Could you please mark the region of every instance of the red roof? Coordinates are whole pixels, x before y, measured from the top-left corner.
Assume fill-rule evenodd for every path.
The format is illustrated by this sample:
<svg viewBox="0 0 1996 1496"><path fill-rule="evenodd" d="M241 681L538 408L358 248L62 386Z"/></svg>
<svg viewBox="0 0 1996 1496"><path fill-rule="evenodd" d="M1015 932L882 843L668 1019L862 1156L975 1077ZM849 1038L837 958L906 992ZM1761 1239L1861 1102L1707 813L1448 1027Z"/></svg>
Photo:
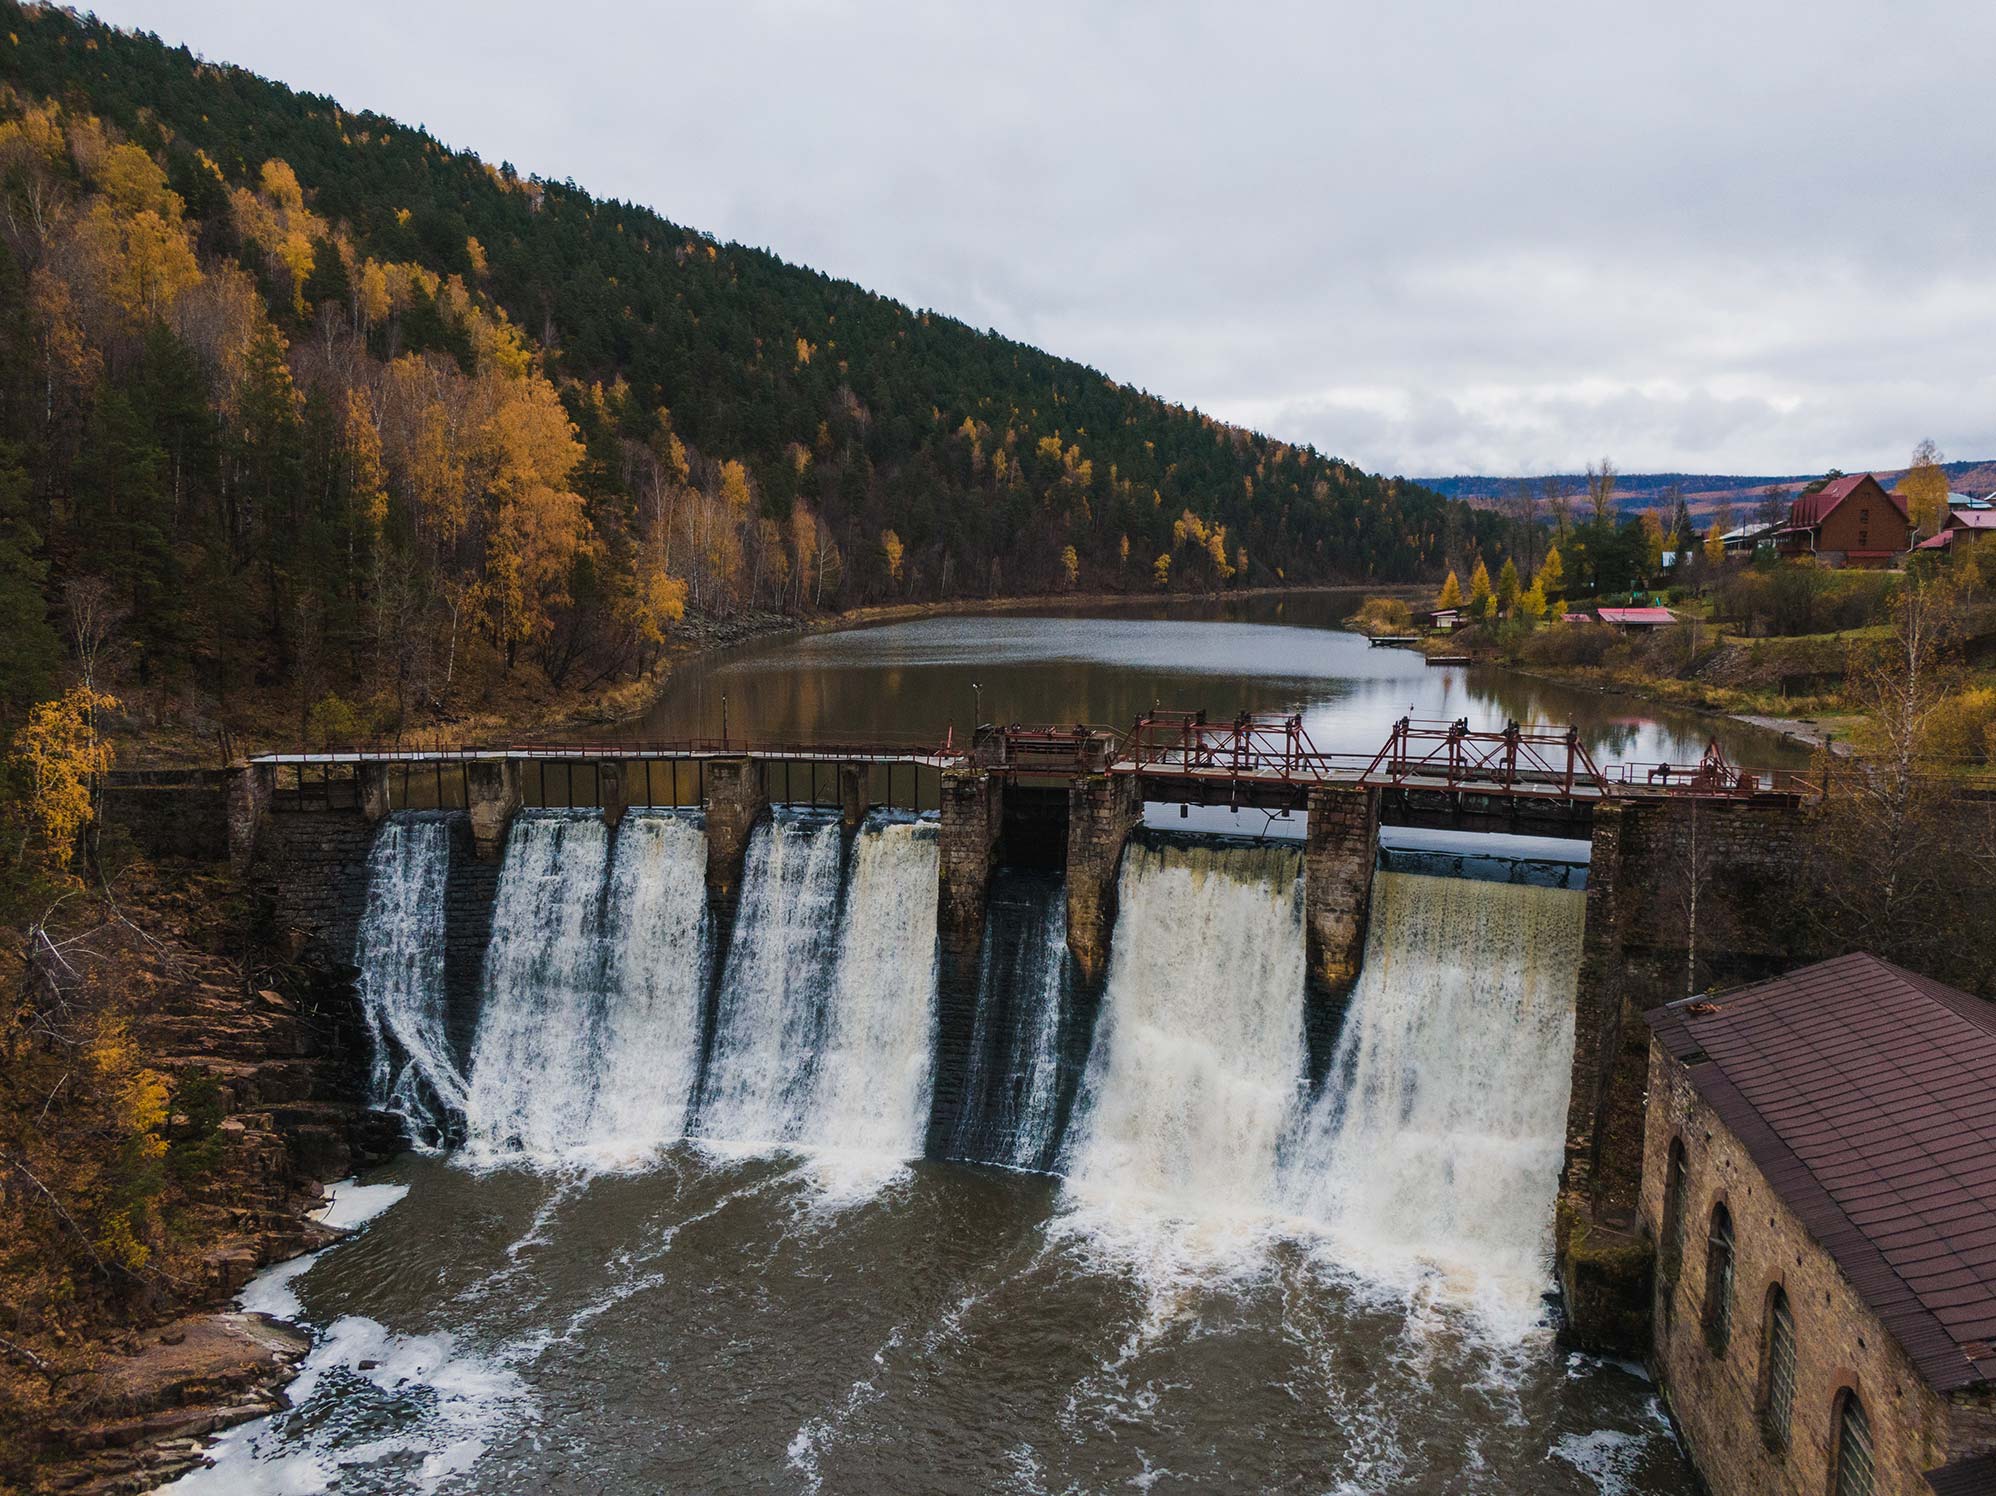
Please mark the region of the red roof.
<svg viewBox="0 0 1996 1496"><path fill-rule="evenodd" d="M1871 474L1865 473L1843 477L1832 481L1816 492L1800 495L1791 504L1788 525L1789 529L1812 529L1820 526L1842 502L1867 485L1877 489L1880 495L1894 506L1903 519L1908 514L1902 498L1883 489Z"/></svg>
<svg viewBox="0 0 1996 1496"><path fill-rule="evenodd" d="M1748 1150L1760 1170L1902 1346L1929 1385L1944 1393L1996 1378L1996 1085L1996 1006L1868 955L1852 954L1710 998L1685 1000L1645 1014L1660 1043Z"/></svg>
<svg viewBox="0 0 1996 1496"><path fill-rule="evenodd" d="M1945 549L1951 547L1953 536L1953 529L1944 530L1929 538L1918 543L1913 549Z"/></svg>
<svg viewBox="0 0 1996 1496"><path fill-rule="evenodd" d="M1996 509L1976 510L1961 509L1953 511L1949 514L1946 524L1947 529L1996 530Z"/></svg>
<svg viewBox="0 0 1996 1496"><path fill-rule="evenodd" d="M1630 625L1666 625L1676 622L1675 616L1668 608L1652 606L1619 608L1603 607L1598 609L1600 620L1606 623Z"/></svg>

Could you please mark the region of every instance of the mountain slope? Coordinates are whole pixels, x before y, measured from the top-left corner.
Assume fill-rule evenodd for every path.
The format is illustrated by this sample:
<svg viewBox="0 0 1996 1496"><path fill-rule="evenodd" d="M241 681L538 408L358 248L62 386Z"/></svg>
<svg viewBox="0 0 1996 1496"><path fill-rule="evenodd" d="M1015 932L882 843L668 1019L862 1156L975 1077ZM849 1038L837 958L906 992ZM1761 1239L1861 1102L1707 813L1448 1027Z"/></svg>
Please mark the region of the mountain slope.
<svg viewBox="0 0 1996 1496"><path fill-rule="evenodd" d="M106 580L134 627L145 678L175 677L211 696L296 674L309 653L322 688L373 697L389 689L362 659L370 642L414 631L425 643L394 665L397 718L413 696L445 701L486 653L508 671L527 658L557 680L629 673L683 602L708 613L1080 588L1144 589L1429 576L1471 544L1501 555L1500 526L1428 493L1122 387L1098 371L670 223L649 211L490 166L418 132L63 11L3 1L0 54L12 120L1 310L25 368L0 402L34 486L55 582ZM93 254L138 255L138 213L160 219L178 275L143 307L118 302L119 267L90 269ZM124 140L152 157L162 185L121 183L105 164ZM125 561L108 568L77 525L93 512L119 530ZM79 350L67 406L36 397L72 345Z"/></svg>

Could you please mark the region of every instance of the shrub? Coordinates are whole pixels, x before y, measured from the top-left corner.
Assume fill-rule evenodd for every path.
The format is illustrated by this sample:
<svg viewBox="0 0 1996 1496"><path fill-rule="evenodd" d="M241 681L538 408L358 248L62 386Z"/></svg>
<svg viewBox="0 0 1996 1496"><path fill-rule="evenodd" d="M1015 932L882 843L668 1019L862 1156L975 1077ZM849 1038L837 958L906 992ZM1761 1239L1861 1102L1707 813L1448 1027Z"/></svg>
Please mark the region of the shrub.
<svg viewBox="0 0 1996 1496"><path fill-rule="evenodd" d="M1623 642L1615 631L1602 624L1561 624L1538 630L1523 642L1521 656L1525 663L1554 666L1600 666L1605 664Z"/></svg>
<svg viewBox="0 0 1996 1496"><path fill-rule="evenodd" d="M1925 726L1920 745L1924 752L1943 759L1987 764L1996 752L1996 688L1981 687L1965 690L1948 698L1937 707Z"/></svg>
<svg viewBox="0 0 1996 1496"><path fill-rule="evenodd" d="M1365 599L1348 621L1358 631L1369 634L1396 634L1409 632L1413 626L1412 612L1408 604L1398 599L1379 597L1370 597Z"/></svg>

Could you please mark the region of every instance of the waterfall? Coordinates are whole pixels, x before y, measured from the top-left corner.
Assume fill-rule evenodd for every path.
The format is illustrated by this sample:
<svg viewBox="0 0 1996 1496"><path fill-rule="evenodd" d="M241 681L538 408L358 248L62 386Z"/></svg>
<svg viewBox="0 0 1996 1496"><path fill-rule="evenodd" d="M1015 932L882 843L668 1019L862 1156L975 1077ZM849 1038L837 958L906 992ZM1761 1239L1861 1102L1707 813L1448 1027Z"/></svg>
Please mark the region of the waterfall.
<svg viewBox="0 0 1996 1496"><path fill-rule="evenodd" d="M601 1028L602 1056L588 1136L599 1147L644 1153L683 1135L698 1075L703 997L708 975L706 841L700 822L679 813L627 811L617 834L605 911L607 1008Z"/></svg>
<svg viewBox="0 0 1996 1496"><path fill-rule="evenodd" d="M1329 1227L1339 1259L1378 1279L1404 1285L1439 1275L1443 1287L1510 1315L1534 1318L1549 1266L1554 1197L1563 1148L1585 895L1564 889L1385 872L1375 877L1364 964L1325 1086L1301 1129L1286 1181L1291 1209Z"/></svg>
<svg viewBox="0 0 1996 1496"><path fill-rule="evenodd" d="M932 1085L935 1030L937 835L934 825L885 817L871 817L853 840L848 861L837 821L782 811L756 830L746 859L740 904L725 973L696 1131L714 1141L764 1146L779 1144L905 1159L920 1153Z"/></svg>
<svg viewBox="0 0 1996 1496"><path fill-rule="evenodd" d="M369 854L366 902L359 927L355 956L362 1007L371 1040L369 1103L402 1116L417 1143L433 1146L441 1142L463 1114L467 1098L445 1028L445 919L451 836L450 819L440 814L400 812L383 822Z"/></svg>
<svg viewBox="0 0 1996 1496"><path fill-rule="evenodd" d="M721 981L720 998L696 1128L699 1135L718 1141L766 1144L792 1142L801 1137L811 1093L813 1064L821 1041L840 890L842 836L836 819L779 810L754 830L746 856L734 929Z"/></svg>
<svg viewBox="0 0 1996 1496"><path fill-rule="evenodd" d="M522 1151L535 1156L553 1156L581 1139L591 1105L601 1003L603 894L610 847L607 827L594 812L538 812L518 813L508 834L483 977L483 999L472 1059L468 1113L469 1141L478 1152Z"/></svg>
<svg viewBox="0 0 1996 1496"><path fill-rule="evenodd" d="M1101 1012L1066 1152L1070 1186L1083 1201L1130 1204L1169 1216L1212 1217L1265 1212L1277 1197L1279 1148L1294 1119L1304 1072L1304 952L1298 851L1270 846L1152 844L1134 839L1126 850L1119 888L1119 912Z"/></svg>
<svg viewBox="0 0 1996 1496"><path fill-rule="evenodd" d="M1072 996L1066 940L1065 887L1059 877L1001 868L994 876L989 899L963 1105L947 1150L952 1158L1032 1170L1049 1169L1057 1141L1066 1027Z"/></svg>
<svg viewBox="0 0 1996 1496"><path fill-rule="evenodd" d="M936 1033L938 830L932 823L870 818L855 838L840 931L835 978L802 1141L810 1145L906 1159L921 1154L931 1098Z"/></svg>
<svg viewBox="0 0 1996 1496"><path fill-rule="evenodd" d="M705 972L705 841L697 823L676 815L633 811L625 817L614 844L604 823L594 812L532 812L516 816L507 844L484 971L484 1001L473 1053L467 1110L470 1146L487 1155L518 1152L539 1161L579 1157L612 1162L641 1158L683 1132L698 1063L700 1004Z"/></svg>

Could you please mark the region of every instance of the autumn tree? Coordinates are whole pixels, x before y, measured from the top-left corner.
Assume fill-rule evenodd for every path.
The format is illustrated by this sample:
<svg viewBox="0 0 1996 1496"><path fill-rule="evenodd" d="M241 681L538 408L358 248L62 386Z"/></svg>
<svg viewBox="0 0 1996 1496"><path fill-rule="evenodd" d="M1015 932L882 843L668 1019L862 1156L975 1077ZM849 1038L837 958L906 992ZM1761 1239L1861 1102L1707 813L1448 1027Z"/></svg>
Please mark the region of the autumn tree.
<svg viewBox="0 0 1996 1496"><path fill-rule="evenodd" d="M1457 609L1461 607L1463 600L1462 590L1456 573L1452 569L1447 575L1437 600L1437 610Z"/></svg>
<svg viewBox="0 0 1996 1496"><path fill-rule="evenodd" d="M881 553L891 582L898 583L902 577L905 552L903 542L895 530L888 528L881 531L880 540Z"/></svg>
<svg viewBox="0 0 1996 1496"><path fill-rule="evenodd" d="M1614 517L1617 485L1619 474L1611 461L1604 457L1597 463L1589 463L1586 468L1586 481L1587 495L1593 522L1598 526L1609 524Z"/></svg>
<svg viewBox="0 0 1996 1496"><path fill-rule="evenodd" d="M1470 595L1470 609L1475 616L1482 617L1488 614L1494 592L1486 563L1479 557L1472 575Z"/></svg>
<svg viewBox="0 0 1996 1496"><path fill-rule="evenodd" d="M1558 546L1549 548L1533 582L1541 591L1549 606L1555 605L1563 598L1565 591L1565 577L1564 564Z"/></svg>
<svg viewBox="0 0 1996 1496"><path fill-rule="evenodd" d="M1909 468L1897 486L1897 492L1905 500L1909 519L1916 533L1922 536L1932 536L1944 526L1948 511L1948 480L1942 464L1944 459L1935 442L1930 438L1921 441L1914 450Z"/></svg>

